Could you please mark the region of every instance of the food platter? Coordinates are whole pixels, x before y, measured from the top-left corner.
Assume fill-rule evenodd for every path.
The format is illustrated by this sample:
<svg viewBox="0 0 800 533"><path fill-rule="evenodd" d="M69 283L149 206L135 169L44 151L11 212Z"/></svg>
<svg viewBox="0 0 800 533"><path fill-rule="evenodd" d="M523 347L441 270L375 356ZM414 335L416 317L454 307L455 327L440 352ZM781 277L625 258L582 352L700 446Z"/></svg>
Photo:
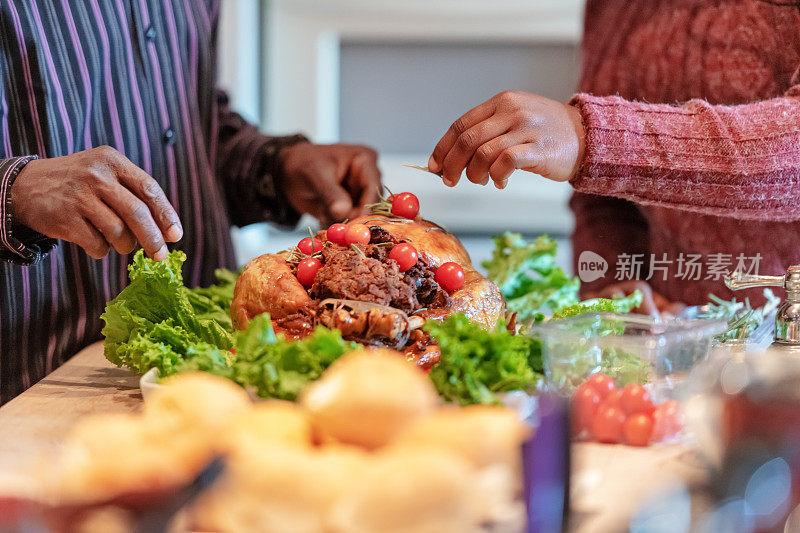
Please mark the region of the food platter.
<svg viewBox="0 0 800 533"><path fill-rule="evenodd" d="M675 366L674 330L700 344L678 349L693 356L681 371L706 358L712 337L725 329L720 317L680 319L672 326L627 314L642 302L640 292L616 299L579 300L579 282L555 264L555 241L543 236L529 242L511 232L495 237L495 251L480 273L456 237L412 211L400 216L392 210L393 195L375 206L372 214L315 232L290 249L257 257L239 273L220 271L217 286L187 289L180 274L185 255L177 251L158 264L137 253L130 268L130 285L106 306L104 355L110 362L138 373L144 413L117 417L90 417L79 422L52 460L56 467L47 496L50 502L89 505L130 494L151 493L186 485L222 456L227 464L218 485L184 510L190 521L209 531L243 531L246 515L262 531L522 531L532 519L534 493L561 488L563 508L567 500L569 439L600 441L606 445L646 447L659 441L680 442L683 425L678 389L662 386L679 378L665 371L663 352ZM413 499L439 473L441 502L426 515L411 512L430 503ZM647 335L630 335L630 323L651 329ZM386 489L385 499L398 505L377 505L373 496ZM442 451L463 453L462 460L443 459ZM305 436L298 440L278 428L294 428ZM343 477L353 482L346 486L324 480ZM570 426L568 407L576 421L592 422ZM393 488L384 486L386 477L398 480ZM381 483L367 471L384 472ZM461 489L484 486L482 494ZM600 405L613 396L619 404Z"/></svg>

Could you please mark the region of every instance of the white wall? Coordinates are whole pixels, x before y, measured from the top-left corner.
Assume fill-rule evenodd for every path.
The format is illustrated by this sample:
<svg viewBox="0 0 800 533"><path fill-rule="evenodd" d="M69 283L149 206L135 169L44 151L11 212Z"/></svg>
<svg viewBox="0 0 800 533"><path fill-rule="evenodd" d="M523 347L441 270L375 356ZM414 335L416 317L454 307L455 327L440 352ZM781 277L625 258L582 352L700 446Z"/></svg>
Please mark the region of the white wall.
<svg viewBox="0 0 800 533"><path fill-rule="evenodd" d="M231 99L233 107L247 119L254 123L259 123L261 115L261 78L262 64L260 20L260 0L222 0L221 5L218 40L218 85L227 91Z"/></svg>
<svg viewBox="0 0 800 533"><path fill-rule="evenodd" d="M229 91L235 109L273 134L303 131L319 142L338 142L341 129L340 92L346 84L340 77L341 55L349 43L396 42L411 44L460 43L514 46L519 44L567 47L576 45L581 35L583 0L222 0L219 42L219 84ZM565 205L571 188L527 173L517 173L505 192L464 182L454 189L445 188L436 177L401 167L403 162L424 164L428 154L415 148L414 152L387 149L382 152L380 163L386 183L395 190L411 190L421 197L423 214L459 233L492 233L508 229L534 234L546 232L563 236L571 231L572 217ZM233 231L240 262L274 247L282 238L263 225ZM546 58L535 75L564 80L551 96L559 97L570 92L569 80L575 80L577 63ZM431 106L448 96L431 94ZM425 144L432 144L430 127L426 128ZM443 132L450 120L438 117Z"/></svg>

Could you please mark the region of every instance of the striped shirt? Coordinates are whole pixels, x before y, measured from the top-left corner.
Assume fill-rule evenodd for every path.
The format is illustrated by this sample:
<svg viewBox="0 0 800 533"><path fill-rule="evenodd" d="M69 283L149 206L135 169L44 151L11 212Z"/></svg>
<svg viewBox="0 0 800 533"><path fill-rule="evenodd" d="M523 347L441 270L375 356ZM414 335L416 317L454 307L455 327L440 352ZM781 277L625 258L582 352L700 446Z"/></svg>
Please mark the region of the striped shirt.
<svg viewBox="0 0 800 533"><path fill-rule="evenodd" d="M101 260L92 260L82 249L70 243L56 242L23 227L15 227L10 211L9 185L31 157L56 157L103 145L113 146L158 181L181 218L185 237L175 246L187 252L184 277L189 286L211 284L215 268L235 266L229 226L268 220L290 225L298 220L276 186L278 148L298 138L267 138L229 109L226 97L215 90L215 42L219 0L1 0L0 11L0 260L0 405L36 382L86 345L100 338L104 305L126 285L129 256L112 252Z"/></svg>

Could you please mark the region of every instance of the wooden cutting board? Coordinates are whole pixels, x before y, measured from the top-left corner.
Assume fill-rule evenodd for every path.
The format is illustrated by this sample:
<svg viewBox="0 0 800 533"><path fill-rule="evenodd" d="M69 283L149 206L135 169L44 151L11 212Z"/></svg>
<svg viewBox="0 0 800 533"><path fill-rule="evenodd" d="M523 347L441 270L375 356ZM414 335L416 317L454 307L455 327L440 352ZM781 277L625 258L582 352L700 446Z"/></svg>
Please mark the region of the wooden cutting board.
<svg viewBox="0 0 800 533"><path fill-rule="evenodd" d="M86 415L107 412L133 412L141 409L142 401L138 385L138 378L128 370L117 368L103 357L103 344L98 342L81 351L62 366L29 389L0 408L0 489L20 488L33 461L41 461L41 457L54 450L77 420Z"/></svg>

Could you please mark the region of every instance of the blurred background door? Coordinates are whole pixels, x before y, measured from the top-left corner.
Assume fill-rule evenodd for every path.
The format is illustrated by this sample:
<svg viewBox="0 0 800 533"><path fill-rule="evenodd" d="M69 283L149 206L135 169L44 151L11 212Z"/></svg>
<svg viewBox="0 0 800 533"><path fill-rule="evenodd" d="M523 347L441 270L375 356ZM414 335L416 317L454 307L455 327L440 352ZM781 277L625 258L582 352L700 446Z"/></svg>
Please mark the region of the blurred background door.
<svg viewBox="0 0 800 533"><path fill-rule="evenodd" d="M579 68L578 52L584 0L237 0L222 0L220 31L220 84L230 92L235 107L270 133L304 132L317 143L340 142L368 144L379 150L384 181L394 192L408 190L420 196L423 215L440 223L462 238L477 263L490 252L488 236L507 230L533 235L547 233L561 240L562 264L569 264L566 240L573 223L566 204L571 188L520 172L503 192L462 181L454 190L446 187L434 176L402 167L403 163L425 164L434 144L452 122L468 109L505 89L525 90L566 102L576 87ZM259 225L234 231L239 261L293 244L312 221L303 221L298 233L286 233Z"/></svg>

